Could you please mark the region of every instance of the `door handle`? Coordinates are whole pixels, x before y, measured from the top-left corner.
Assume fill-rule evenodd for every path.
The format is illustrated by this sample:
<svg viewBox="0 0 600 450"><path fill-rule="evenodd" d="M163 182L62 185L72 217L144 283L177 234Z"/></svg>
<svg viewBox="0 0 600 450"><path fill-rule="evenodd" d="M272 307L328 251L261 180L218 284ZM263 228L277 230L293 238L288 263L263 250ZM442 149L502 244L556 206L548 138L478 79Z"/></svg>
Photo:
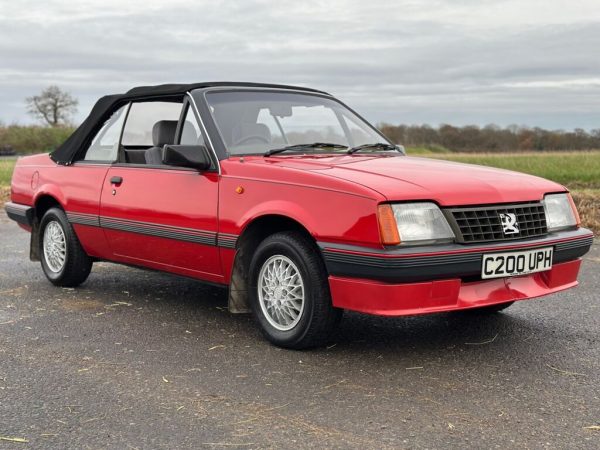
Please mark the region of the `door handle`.
<svg viewBox="0 0 600 450"><path fill-rule="evenodd" d="M113 176L110 180L111 184L115 185L119 185L122 184L123 180L123 178L119 176Z"/></svg>

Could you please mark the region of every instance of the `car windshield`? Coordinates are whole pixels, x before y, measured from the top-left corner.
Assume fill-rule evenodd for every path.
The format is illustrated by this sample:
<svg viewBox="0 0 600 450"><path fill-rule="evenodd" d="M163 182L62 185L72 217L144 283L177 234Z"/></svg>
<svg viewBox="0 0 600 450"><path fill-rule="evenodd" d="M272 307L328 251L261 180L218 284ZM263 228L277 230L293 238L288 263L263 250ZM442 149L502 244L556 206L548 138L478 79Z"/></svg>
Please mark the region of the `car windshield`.
<svg viewBox="0 0 600 450"><path fill-rule="evenodd" d="M299 93L264 91L225 91L207 93L206 98L213 117L221 136L230 155L264 154L277 154L271 150L294 146L286 151L307 153L342 153L353 147L380 142L387 140L362 119L335 100L323 96ZM372 151L383 151L376 148Z"/></svg>

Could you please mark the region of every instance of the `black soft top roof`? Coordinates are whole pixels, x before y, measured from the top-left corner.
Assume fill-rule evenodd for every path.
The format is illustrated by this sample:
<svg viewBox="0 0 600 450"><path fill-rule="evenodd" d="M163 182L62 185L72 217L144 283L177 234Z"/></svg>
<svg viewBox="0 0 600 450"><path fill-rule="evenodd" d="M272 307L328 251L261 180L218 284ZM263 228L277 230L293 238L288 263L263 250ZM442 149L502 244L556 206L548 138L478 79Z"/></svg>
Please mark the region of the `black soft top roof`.
<svg viewBox="0 0 600 450"><path fill-rule="evenodd" d="M325 94L325 92L303 87L269 84L242 82L206 82L202 83L182 84L168 84L136 87L123 94L108 95L100 98L96 103L88 116L65 142L49 155L57 164L69 165L77 158L97 131L110 116L115 109L121 105L133 100L150 99L154 97L171 97L183 96L187 92L195 89L213 87L253 87L268 88L291 89Z"/></svg>

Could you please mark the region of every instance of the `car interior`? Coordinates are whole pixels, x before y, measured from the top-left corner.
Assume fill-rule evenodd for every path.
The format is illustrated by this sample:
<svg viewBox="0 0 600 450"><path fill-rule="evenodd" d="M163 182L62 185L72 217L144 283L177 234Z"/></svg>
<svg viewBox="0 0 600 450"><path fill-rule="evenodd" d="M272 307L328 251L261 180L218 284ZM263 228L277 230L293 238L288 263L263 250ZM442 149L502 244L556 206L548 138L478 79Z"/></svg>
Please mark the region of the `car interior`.
<svg viewBox="0 0 600 450"><path fill-rule="evenodd" d="M96 161L105 161L117 159L122 164L146 165L153 166L162 165L162 155L164 146L173 144L192 145L203 144L203 138L195 118L187 106L180 139L177 139L177 131L181 118L183 105L180 100L164 100L159 101L145 102L133 102L128 110L124 107L110 119L99 132L85 159ZM257 145L284 145L289 143L279 124L279 130L264 124L261 115L261 105L248 104L243 106L222 104L212 108L222 137L229 150L233 153L250 149ZM291 116L291 107L284 111L272 111L273 107L266 109L271 118ZM122 134L119 139L119 134L122 127Z"/></svg>
<svg viewBox="0 0 600 450"><path fill-rule="evenodd" d="M153 146L147 149L124 149L126 163L141 164L158 165L162 164L162 149L164 145L170 144L174 144L177 125L178 122L174 120L162 120L155 123L152 129L152 142Z"/></svg>
<svg viewBox="0 0 600 450"><path fill-rule="evenodd" d="M131 104L123 129L120 145L121 150L119 158L121 163L141 165L162 165L163 147L167 145L179 144L190 145L196 145L204 143L195 118L189 107L185 106L178 99L147 102L135 102ZM178 126L182 117L182 111L185 115L179 140L177 138Z"/></svg>

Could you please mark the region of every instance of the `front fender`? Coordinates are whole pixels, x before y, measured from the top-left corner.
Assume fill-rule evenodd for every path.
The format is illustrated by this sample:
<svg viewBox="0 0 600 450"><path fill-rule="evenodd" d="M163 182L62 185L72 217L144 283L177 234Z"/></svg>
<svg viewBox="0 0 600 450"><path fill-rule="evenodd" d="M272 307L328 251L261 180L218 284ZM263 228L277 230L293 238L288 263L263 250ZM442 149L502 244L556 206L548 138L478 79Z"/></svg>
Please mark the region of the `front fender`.
<svg viewBox="0 0 600 450"><path fill-rule="evenodd" d="M254 206L254 207L246 211L240 217L236 225L241 235L251 222L265 216L273 215L282 216L293 220L298 223L308 231L314 237L316 237L312 230L316 229L315 224L316 220L310 211L298 204L287 200L271 200Z"/></svg>
<svg viewBox="0 0 600 450"><path fill-rule="evenodd" d="M251 222L265 215L277 215L286 217L295 221L304 227L316 240L321 241L355 244L377 247L381 247L376 214L378 202L374 199L343 192L290 184L263 182L251 180L229 180L224 178L220 189L219 212L220 232L240 235ZM243 193L236 193L236 187L243 187Z"/></svg>

